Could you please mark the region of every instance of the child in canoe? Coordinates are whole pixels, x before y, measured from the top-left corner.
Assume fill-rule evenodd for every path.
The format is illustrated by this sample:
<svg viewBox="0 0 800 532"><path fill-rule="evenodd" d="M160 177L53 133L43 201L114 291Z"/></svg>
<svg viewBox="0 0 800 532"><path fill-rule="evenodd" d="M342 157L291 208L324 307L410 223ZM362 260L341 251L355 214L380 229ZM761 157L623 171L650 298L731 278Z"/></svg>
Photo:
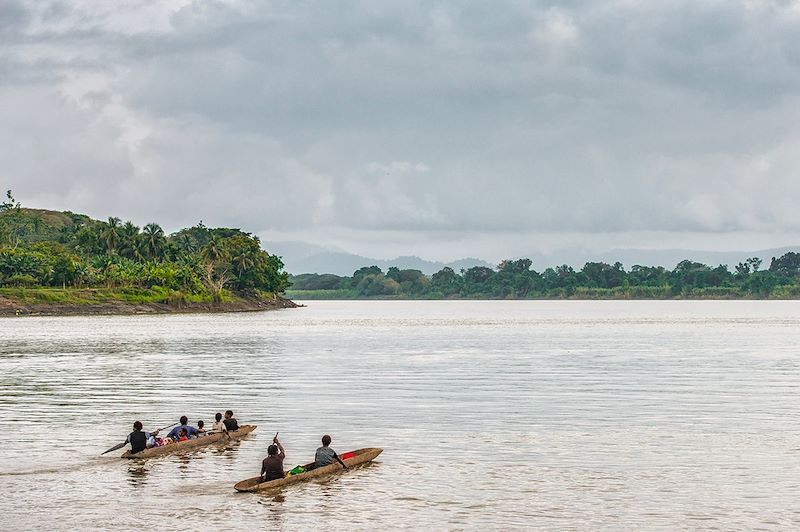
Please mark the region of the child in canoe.
<svg viewBox="0 0 800 532"><path fill-rule="evenodd" d="M315 469L333 463L334 460L338 461L346 470L348 468L333 449L329 447L332 440L329 435L324 435L322 438L322 447L320 447L316 450L314 466Z"/></svg>

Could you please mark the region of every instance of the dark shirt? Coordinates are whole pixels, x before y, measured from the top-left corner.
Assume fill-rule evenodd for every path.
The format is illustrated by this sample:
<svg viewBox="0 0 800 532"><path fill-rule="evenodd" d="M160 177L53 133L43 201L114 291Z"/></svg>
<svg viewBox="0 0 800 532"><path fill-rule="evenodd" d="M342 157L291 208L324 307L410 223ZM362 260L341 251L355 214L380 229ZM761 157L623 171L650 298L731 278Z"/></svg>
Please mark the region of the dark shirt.
<svg viewBox="0 0 800 532"><path fill-rule="evenodd" d="M223 423L228 431L234 431L239 429L238 421L234 418L229 418L231 419L225 419L224 418Z"/></svg>
<svg viewBox="0 0 800 532"><path fill-rule="evenodd" d="M150 435L148 432L140 431L134 431L129 434L126 441L131 444L131 454L135 454L145 449Z"/></svg>
<svg viewBox="0 0 800 532"><path fill-rule="evenodd" d="M262 481L268 481L284 478L283 461L286 455L282 452L277 453L279 454L269 456L263 460L262 467Z"/></svg>

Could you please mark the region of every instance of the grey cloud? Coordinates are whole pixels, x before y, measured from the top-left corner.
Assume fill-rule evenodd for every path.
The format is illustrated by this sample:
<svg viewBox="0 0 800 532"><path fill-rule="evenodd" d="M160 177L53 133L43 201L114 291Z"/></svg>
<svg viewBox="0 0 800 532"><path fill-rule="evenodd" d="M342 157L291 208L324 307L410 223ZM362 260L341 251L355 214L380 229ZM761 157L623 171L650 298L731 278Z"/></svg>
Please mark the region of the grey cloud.
<svg viewBox="0 0 800 532"><path fill-rule="evenodd" d="M0 39L3 40L19 35L20 31L26 26L31 19L31 15L22 2L14 0L4 0L0 5Z"/></svg>
<svg viewBox="0 0 800 532"><path fill-rule="evenodd" d="M800 16L788 2L680 1L667 3L633 2L370 3L188 2L172 11L165 9L162 23L118 30L126 13L90 12L82 5L63 3L38 13L35 25L23 11L0 12L0 33L14 17L28 17L26 35L12 34L13 60L0 60L0 71L21 73L3 82L13 94L17 86L41 84L21 104L46 108L57 127L21 122L10 145L36 143L65 160L58 181L47 160L19 161L19 154L4 148L33 193L52 187L96 211L118 209L182 225L220 206L219 223L248 226L256 231L312 231L335 227L353 231L405 231L420 235L464 233L670 231L674 232L799 231L800 217L791 202L800 134L796 121ZM74 146L81 137L98 152ZM58 152L61 146L73 146L73 156Z"/></svg>

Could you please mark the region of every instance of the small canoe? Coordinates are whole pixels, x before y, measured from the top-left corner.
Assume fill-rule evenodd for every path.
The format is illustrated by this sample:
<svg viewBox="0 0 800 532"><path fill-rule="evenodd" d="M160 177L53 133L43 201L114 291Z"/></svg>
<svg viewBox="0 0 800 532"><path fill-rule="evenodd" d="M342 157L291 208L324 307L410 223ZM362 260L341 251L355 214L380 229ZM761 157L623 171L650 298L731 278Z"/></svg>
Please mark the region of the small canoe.
<svg viewBox="0 0 800 532"><path fill-rule="evenodd" d="M342 466L336 461L334 463L301 473L270 481L262 482L260 476L253 477L239 482L234 485L235 489L240 492L254 492L276 488L314 478L328 474L334 473L342 470ZM369 462L382 453L383 449L377 448L365 448L341 454L342 461L349 467L352 467ZM313 466L313 462L302 466L306 468Z"/></svg>
<svg viewBox="0 0 800 532"><path fill-rule="evenodd" d="M152 447L134 454L127 450L122 456L122 458L132 459L147 458L171 453L177 451L201 447L231 438L238 438L248 434L256 429L257 425L241 425L239 429L228 434L220 432L199 437L158 447Z"/></svg>

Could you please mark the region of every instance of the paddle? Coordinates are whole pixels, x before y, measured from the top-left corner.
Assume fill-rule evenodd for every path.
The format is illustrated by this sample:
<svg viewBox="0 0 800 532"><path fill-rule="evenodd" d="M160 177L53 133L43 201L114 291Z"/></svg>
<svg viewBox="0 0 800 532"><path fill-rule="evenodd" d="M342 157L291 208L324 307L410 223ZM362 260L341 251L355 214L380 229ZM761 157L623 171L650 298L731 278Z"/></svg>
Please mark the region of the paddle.
<svg viewBox="0 0 800 532"><path fill-rule="evenodd" d="M119 444L118 444L100 454L103 455L113 451L120 449L125 446L129 442L125 441ZM175 426L179 424L180 423L174 423L170 425L162 428L160 428L152 432L159 432Z"/></svg>

